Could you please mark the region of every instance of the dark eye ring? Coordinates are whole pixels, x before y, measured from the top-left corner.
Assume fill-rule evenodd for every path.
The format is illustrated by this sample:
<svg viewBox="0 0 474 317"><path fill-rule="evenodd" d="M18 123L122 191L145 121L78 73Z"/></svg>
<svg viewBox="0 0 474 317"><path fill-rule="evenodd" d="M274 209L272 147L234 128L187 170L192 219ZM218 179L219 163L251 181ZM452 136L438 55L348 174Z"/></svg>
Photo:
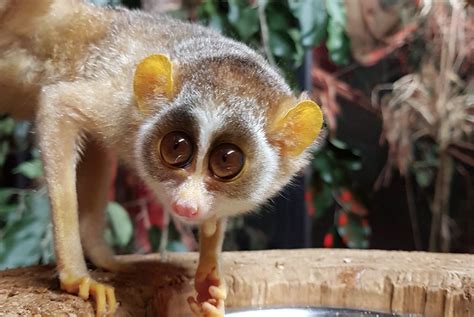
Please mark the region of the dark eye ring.
<svg viewBox="0 0 474 317"><path fill-rule="evenodd" d="M167 165L176 168L184 168L190 164L194 155L194 146L191 138L185 133L181 131L174 131L165 135L161 140L159 147L160 156L162 161Z"/></svg>
<svg viewBox="0 0 474 317"><path fill-rule="evenodd" d="M218 179L224 181L230 181L236 179L241 173L244 167L245 163L245 157L243 151L237 146L233 144L229 143L224 143L215 147L211 152L209 158L209 169L213 176Z"/></svg>

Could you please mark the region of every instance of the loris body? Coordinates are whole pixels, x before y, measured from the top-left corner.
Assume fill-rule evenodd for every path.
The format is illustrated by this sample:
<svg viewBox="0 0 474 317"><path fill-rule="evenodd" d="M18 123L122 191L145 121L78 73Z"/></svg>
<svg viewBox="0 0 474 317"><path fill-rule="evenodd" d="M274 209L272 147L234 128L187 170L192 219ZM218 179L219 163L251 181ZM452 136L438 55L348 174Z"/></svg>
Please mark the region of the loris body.
<svg viewBox="0 0 474 317"><path fill-rule="evenodd" d="M35 121L52 209L58 270L62 288L84 298L95 297L98 314L116 311L114 289L89 279L81 248L97 266L116 270L118 265L104 241L102 233L109 180L107 152L114 151L129 166L136 169L149 186L156 192L166 211L183 221L201 226L200 245L200 261L195 281L198 296L189 300L191 309L197 316L221 316L224 310L225 286L220 276L219 257L226 217L249 211L275 194L306 164L321 129L322 117L319 107L310 100L298 100L278 73L260 56L244 45L225 38L209 29L139 12L98 8L78 0L2 0L0 4L0 112Z"/></svg>

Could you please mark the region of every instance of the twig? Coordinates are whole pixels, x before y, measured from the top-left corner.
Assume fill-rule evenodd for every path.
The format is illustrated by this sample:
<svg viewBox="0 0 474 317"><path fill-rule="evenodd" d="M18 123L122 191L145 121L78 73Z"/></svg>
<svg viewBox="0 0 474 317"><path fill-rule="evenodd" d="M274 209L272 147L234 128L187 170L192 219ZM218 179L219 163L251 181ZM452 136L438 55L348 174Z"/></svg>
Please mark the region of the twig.
<svg viewBox="0 0 474 317"><path fill-rule="evenodd" d="M407 202L411 223L412 232L415 249L418 251L422 250L422 244L421 237L418 220L416 212L416 205L414 200L413 191L413 186L411 180L411 176L406 174L405 182Z"/></svg>
<svg viewBox="0 0 474 317"><path fill-rule="evenodd" d="M452 143L451 146L456 147L461 149L470 151L474 151L474 144L466 142L460 141L455 142L457 143Z"/></svg>
<svg viewBox="0 0 474 317"><path fill-rule="evenodd" d="M472 156L465 154L462 152L452 147L448 147L447 152L453 156L453 157L462 162L470 166L474 167L474 159Z"/></svg>
<svg viewBox="0 0 474 317"><path fill-rule="evenodd" d="M165 261L166 261L167 257L167 247L169 240L169 233L170 217L169 212L165 209L163 209L163 226L160 239L159 250L160 256L160 260Z"/></svg>
<svg viewBox="0 0 474 317"><path fill-rule="evenodd" d="M269 62L272 66L277 67L277 65L271 51L269 43L269 32L266 15L265 10L266 5L265 4L266 0L258 0L258 12L261 31L261 34L264 51L267 58Z"/></svg>
<svg viewBox="0 0 474 317"><path fill-rule="evenodd" d="M176 219L175 217L171 216L171 219L173 223L181 238L182 243L187 247L189 251L196 251L198 248L198 244L193 234L190 226L183 223Z"/></svg>
<svg viewBox="0 0 474 317"><path fill-rule="evenodd" d="M380 118L380 111L371 106L371 101L360 91L351 87L346 83L338 79L332 74L320 68L313 68L311 72L314 84L317 87L323 88L323 89L331 87L334 89L337 95L347 100L348 100L370 112Z"/></svg>
<svg viewBox="0 0 474 317"><path fill-rule="evenodd" d="M429 245L429 251L439 251L441 246L443 246L442 252L449 252L449 245L447 245L441 233L443 217L444 215L448 215L448 209L453 169L453 161L447 151L440 152L439 167L436 179L434 198L432 208L432 216Z"/></svg>
<svg viewBox="0 0 474 317"><path fill-rule="evenodd" d="M456 164L456 169L463 178L464 178L467 201L466 200L465 215L464 223L466 227L465 233L467 231L467 245L470 246L474 245L472 240L471 240L474 235L472 234L470 218L472 210L474 210L474 194L472 178L469 171L463 166L459 164Z"/></svg>

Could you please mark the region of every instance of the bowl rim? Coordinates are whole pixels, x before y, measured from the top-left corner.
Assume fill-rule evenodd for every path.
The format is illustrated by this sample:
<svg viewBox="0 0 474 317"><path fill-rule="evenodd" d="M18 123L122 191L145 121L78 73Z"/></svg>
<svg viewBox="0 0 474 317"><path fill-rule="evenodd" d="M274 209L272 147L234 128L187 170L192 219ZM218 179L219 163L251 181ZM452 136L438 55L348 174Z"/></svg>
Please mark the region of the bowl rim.
<svg viewBox="0 0 474 317"><path fill-rule="evenodd" d="M236 308L226 309L226 316L228 315L230 317L234 314L246 312L251 311L262 311L281 310L285 309L292 310L303 310L317 312L324 312L351 313L358 313L367 314L367 316L372 316L369 314L377 314L378 317L421 317L424 315L409 313L399 313L376 310L346 307L328 306L297 305L292 306L280 305L274 305L270 306L265 306L243 307Z"/></svg>

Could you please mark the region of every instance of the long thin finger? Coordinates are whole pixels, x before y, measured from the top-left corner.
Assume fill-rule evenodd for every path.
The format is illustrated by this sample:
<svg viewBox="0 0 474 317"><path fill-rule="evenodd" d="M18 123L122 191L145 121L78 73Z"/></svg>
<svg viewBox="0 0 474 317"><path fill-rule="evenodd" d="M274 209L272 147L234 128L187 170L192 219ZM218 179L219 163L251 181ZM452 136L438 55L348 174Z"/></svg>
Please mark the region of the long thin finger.
<svg viewBox="0 0 474 317"><path fill-rule="evenodd" d="M226 299L227 295L227 293L225 289L215 286L210 286L208 291L212 298L217 299L223 300Z"/></svg>
<svg viewBox="0 0 474 317"><path fill-rule="evenodd" d="M89 297L91 280L89 277L84 277L79 285L79 290L78 294L82 299L87 300Z"/></svg>
<svg viewBox="0 0 474 317"><path fill-rule="evenodd" d="M204 312L204 316L209 317L223 317L224 315L222 311L219 311L219 309L211 304L207 302L203 302L205 303L202 303L202 308Z"/></svg>
<svg viewBox="0 0 474 317"><path fill-rule="evenodd" d="M106 300L105 289L104 285L100 284L95 285L94 295L93 293L96 303L96 309L97 315L102 316L106 314Z"/></svg>
<svg viewBox="0 0 474 317"><path fill-rule="evenodd" d="M188 297L187 301L189 306L191 310L195 316L202 316L202 313L201 308L198 302L192 297Z"/></svg>
<svg viewBox="0 0 474 317"><path fill-rule="evenodd" d="M115 289L112 287L106 287L105 290L107 303L108 305L108 310L109 314L114 314L117 308L117 304L115 294Z"/></svg>

